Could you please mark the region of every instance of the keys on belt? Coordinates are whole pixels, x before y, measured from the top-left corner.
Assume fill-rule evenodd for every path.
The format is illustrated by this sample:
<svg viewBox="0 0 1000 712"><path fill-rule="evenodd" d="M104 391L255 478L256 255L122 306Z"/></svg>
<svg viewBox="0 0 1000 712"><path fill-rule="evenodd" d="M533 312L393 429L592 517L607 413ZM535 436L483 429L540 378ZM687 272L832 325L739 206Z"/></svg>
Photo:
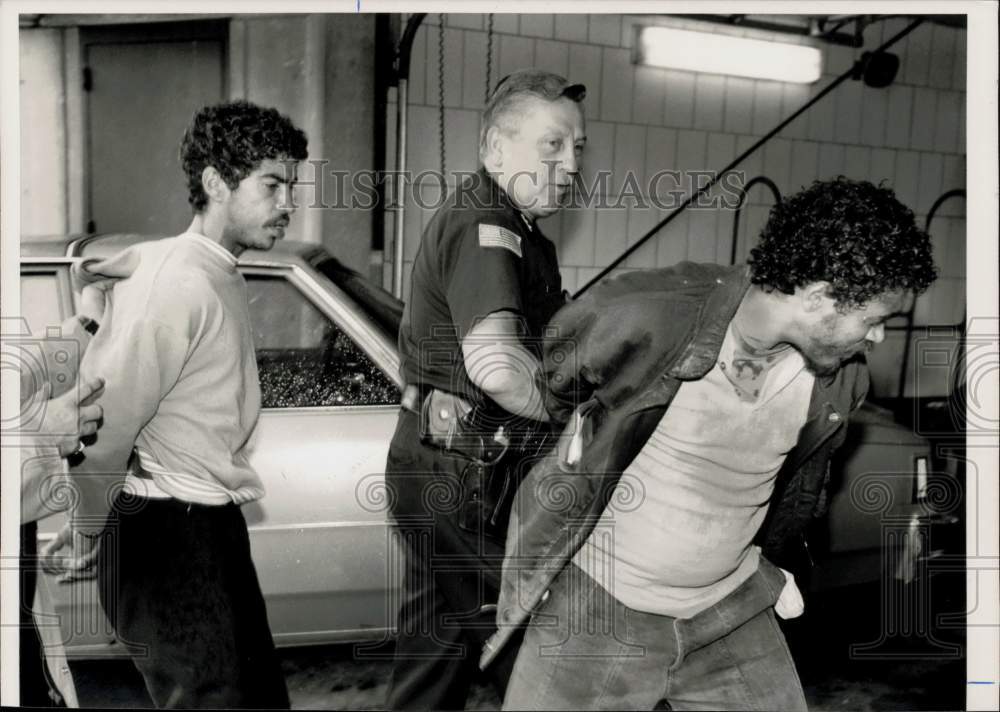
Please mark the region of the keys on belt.
<svg viewBox="0 0 1000 712"><path fill-rule="evenodd" d="M421 405L421 391L419 387L415 385L406 385L402 391L401 402L401 407L411 412L419 414Z"/></svg>

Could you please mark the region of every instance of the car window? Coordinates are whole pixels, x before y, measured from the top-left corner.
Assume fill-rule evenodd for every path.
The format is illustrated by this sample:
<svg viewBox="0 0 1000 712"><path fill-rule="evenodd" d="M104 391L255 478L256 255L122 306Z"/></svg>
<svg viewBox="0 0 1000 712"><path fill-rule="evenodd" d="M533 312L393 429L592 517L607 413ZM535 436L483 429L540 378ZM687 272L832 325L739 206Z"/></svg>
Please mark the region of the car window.
<svg viewBox="0 0 1000 712"><path fill-rule="evenodd" d="M55 268L39 268L23 268L20 280L20 291L21 299L20 314L26 321L32 334L44 334L49 327L58 327L69 314L69 299L68 288L64 279L59 279L59 271Z"/></svg>
<svg viewBox="0 0 1000 712"><path fill-rule="evenodd" d="M247 281L252 330L260 379L263 408L390 405L399 403L399 388L347 334L316 307L299 288L282 276L247 274Z"/></svg>
<svg viewBox="0 0 1000 712"><path fill-rule="evenodd" d="M358 303L381 329L386 337L394 343L397 339L403 312L403 302L390 293L363 277L356 271L348 267L335 258L327 256L313 262L315 268Z"/></svg>

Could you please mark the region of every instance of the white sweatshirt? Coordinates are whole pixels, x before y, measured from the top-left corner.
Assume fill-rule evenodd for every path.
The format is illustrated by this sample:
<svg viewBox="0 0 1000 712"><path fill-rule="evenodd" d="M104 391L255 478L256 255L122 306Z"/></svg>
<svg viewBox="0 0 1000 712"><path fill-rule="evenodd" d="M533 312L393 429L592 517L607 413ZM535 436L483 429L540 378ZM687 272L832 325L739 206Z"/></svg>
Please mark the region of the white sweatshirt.
<svg viewBox="0 0 1000 712"><path fill-rule="evenodd" d="M136 446L142 467L152 475L155 486L140 494L173 498L199 504L245 503L263 496L262 482L248 463L245 448L260 414L260 392L250 325L245 281L236 269L236 257L201 234L185 233L180 236L134 246L140 261L133 275L115 285L98 330L81 363L81 377L103 376L107 383L101 400L106 418L95 445L87 448L85 461L73 475L83 494L76 516L78 527L99 529L124 475L132 448Z"/></svg>

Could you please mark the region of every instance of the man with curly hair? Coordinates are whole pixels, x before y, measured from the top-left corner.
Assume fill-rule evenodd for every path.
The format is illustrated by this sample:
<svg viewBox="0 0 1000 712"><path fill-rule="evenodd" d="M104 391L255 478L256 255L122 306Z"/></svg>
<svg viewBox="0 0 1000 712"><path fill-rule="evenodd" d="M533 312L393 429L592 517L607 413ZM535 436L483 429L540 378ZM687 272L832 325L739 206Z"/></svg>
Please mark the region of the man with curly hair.
<svg viewBox="0 0 1000 712"><path fill-rule="evenodd" d="M804 606L791 574L804 547L804 525L822 512L830 455L845 439L848 419L864 398L869 384L864 352L884 339L884 322L935 279L929 239L889 189L841 178L815 184L775 207L748 264L732 267L683 263L671 268L634 272L603 283L559 312L549 325L559 336L545 347L546 406L554 421L567 424L559 446L531 471L519 490L510 524L498 612L499 632L488 642L481 663L489 664L519 624L531 618L505 699L505 709L745 709L806 709L803 691L775 616L794 617Z"/></svg>
<svg viewBox="0 0 1000 712"><path fill-rule="evenodd" d="M294 209L291 192L296 179L296 164L307 156L306 136L278 111L238 100L198 110L181 143L181 157L194 216L188 231L176 237L138 244L128 249L137 264L133 275L114 286L97 331L80 365L81 377L105 377L105 424L78 470L79 500L70 521L77 561L100 540L97 568L102 606L142 675L156 707L205 708L246 707L287 708L290 702L277 660L240 506L264 496L261 479L248 463L247 446L260 412L260 393L245 282L237 268L237 258L245 249L268 249L282 236Z"/></svg>

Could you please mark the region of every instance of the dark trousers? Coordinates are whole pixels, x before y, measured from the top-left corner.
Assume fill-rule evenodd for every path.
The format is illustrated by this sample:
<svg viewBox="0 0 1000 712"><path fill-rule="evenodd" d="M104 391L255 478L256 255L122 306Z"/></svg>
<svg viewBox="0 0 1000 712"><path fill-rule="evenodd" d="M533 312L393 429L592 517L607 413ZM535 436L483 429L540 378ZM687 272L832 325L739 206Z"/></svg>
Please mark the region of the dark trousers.
<svg viewBox="0 0 1000 712"><path fill-rule="evenodd" d="M157 708L289 707L288 695L268 625L265 606L250 553L246 523L237 505L205 506L172 500L149 499L122 494L116 499L103 535L98 564L101 602L121 642L127 646Z"/></svg>
<svg viewBox="0 0 1000 712"><path fill-rule="evenodd" d="M20 669L19 674L20 696L20 705L28 707L64 706L60 695L49 681L42 644L32 613L38 572L37 551L37 523L31 522L20 526L20 608L19 612L20 634Z"/></svg>
<svg viewBox="0 0 1000 712"><path fill-rule="evenodd" d="M486 532L461 514L475 490L476 462L420 443L418 415L402 409L389 452L386 475L395 530L402 539L405 563L402 599L398 615L396 648L386 705L391 710L463 709L472 680L478 672L478 657L484 641L495 631L495 604L498 596L503 550L502 532ZM506 647L508 654L496 660L487 671L501 697L509 679L517 649L516 643Z"/></svg>

